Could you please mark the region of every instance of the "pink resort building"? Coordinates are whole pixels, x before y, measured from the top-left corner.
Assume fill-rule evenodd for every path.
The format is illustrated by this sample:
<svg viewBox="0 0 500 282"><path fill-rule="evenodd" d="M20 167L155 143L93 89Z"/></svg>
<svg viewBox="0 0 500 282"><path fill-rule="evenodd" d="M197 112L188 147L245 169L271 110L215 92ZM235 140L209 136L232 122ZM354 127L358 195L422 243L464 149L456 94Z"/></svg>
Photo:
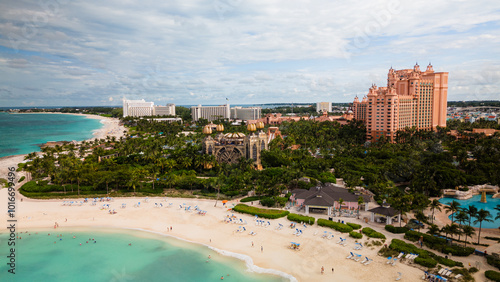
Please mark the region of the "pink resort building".
<svg viewBox="0 0 500 282"><path fill-rule="evenodd" d="M406 128L416 127L418 129L431 130L435 130L437 126L446 127L448 76L448 72L434 72L432 65L428 65L426 71L421 71L417 63L413 69L394 70L391 66L388 74L387 87L379 87L372 85L367 94L360 102L357 96L352 105L354 118L365 122L367 129L367 140L376 141L384 135L389 141L394 142L397 131Z"/></svg>

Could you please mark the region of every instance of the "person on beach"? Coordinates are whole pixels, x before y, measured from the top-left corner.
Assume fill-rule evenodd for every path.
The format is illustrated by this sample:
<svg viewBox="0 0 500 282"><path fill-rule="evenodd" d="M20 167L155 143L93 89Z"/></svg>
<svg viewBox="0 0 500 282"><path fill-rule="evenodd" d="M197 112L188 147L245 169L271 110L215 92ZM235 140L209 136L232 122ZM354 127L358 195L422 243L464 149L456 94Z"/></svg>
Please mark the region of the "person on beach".
<svg viewBox="0 0 500 282"><path fill-rule="evenodd" d="M322 265L321 270L321 274L324 274L324 267Z"/></svg>
<svg viewBox="0 0 500 282"><path fill-rule="evenodd" d="M252 240L251 245L253 248L254 246L254 242Z"/></svg>
<svg viewBox="0 0 500 282"><path fill-rule="evenodd" d="M263 246L261 246L261 252L263 252Z"/></svg>

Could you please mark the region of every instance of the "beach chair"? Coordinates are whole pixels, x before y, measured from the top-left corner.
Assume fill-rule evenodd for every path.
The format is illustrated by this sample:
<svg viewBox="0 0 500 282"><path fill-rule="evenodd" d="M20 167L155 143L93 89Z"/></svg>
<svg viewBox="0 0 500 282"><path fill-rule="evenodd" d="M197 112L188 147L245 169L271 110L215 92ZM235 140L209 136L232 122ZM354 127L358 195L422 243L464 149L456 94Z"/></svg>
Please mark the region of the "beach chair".
<svg viewBox="0 0 500 282"><path fill-rule="evenodd" d="M392 260L392 257L388 257L387 260L386 264L390 264Z"/></svg>
<svg viewBox="0 0 500 282"><path fill-rule="evenodd" d="M359 263L363 264L367 262L368 260L368 259L366 256L365 259L364 259Z"/></svg>
<svg viewBox="0 0 500 282"><path fill-rule="evenodd" d="M330 239L334 238L334 236L330 231L329 234L327 237L328 240L332 240Z"/></svg>
<svg viewBox="0 0 500 282"><path fill-rule="evenodd" d="M249 233L249 234L253 236L257 235L257 233L252 231Z"/></svg>
<svg viewBox="0 0 500 282"><path fill-rule="evenodd" d="M355 256L354 260L357 262L361 259L362 255L359 254L355 254Z"/></svg>
<svg viewBox="0 0 500 282"><path fill-rule="evenodd" d="M354 243L357 245L353 248L356 250L361 250L363 247L364 246L360 243Z"/></svg>
<svg viewBox="0 0 500 282"><path fill-rule="evenodd" d="M339 244L345 247L346 245L347 247L347 239L343 239L341 243Z"/></svg>
<svg viewBox="0 0 500 282"><path fill-rule="evenodd" d="M343 240L340 236L339 239L340 237L339 241L335 242L338 244L342 243ZM326 232L326 231L325 230L325 232Z"/></svg>
<svg viewBox="0 0 500 282"><path fill-rule="evenodd" d="M323 236L322 234L322 238L326 238L328 235L327 231L324 231Z"/></svg>
<svg viewBox="0 0 500 282"><path fill-rule="evenodd" d="M350 258L354 257L354 255L351 251L350 253L351 254L347 256L346 259L352 259Z"/></svg>
<svg viewBox="0 0 500 282"><path fill-rule="evenodd" d="M170 208L173 204L174 203L168 203L170 204L166 207Z"/></svg>
<svg viewBox="0 0 500 282"><path fill-rule="evenodd" d="M126 208L126 203L122 203L121 208Z"/></svg>
<svg viewBox="0 0 500 282"><path fill-rule="evenodd" d="M393 258L392 262L390 264L393 266L395 266L398 259L399 258Z"/></svg>
<svg viewBox="0 0 500 282"><path fill-rule="evenodd" d="M400 252L399 256L396 258L401 259L403 257L404 253L405 252Z"/></svg>
<svg viewBox="0 0 500 282"><path fill-rule="evenodd" d="M463 274L458 274L452 278L458 279L463 276L461 275Z"/></svg>
<svg viewBox="0 0 500 282"><path fill-rule="evenodd" d="M402 273L401 272L397 272L398 274L398 278L397 276L396 281L399 281L402 277Z"/></svg>
<svg viewBox="0 0 500 282"><path fill-rule="evenodd" d="M368 265L374 261L372 259L368 259L367 262L364 263L364 265Z"/></svg>
<svg viewBox="0 0 500 282"><path fill-rule="evenodd" d="M298 234L296 234L297 237L302 235L302 230L299 230Z"/></svg>

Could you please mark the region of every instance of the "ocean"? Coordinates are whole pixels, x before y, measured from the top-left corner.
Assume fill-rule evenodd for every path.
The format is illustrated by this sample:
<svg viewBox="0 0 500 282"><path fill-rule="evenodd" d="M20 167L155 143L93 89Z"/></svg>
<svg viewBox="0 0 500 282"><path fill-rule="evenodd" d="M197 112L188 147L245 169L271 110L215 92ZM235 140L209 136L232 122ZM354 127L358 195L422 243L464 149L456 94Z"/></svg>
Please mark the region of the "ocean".
<svg viewBox="0 0 500 282"><path fill-rule="evenodd" d="M24 233L17 234L21 239L16 239L15 252L16 262L15 275L8 273L9 266L5 263L0 266L0 281L7 281L157 281L220 281L223 275L225 281L289 281L283 277L269 274L261 274L249 271L245 263L241 260L220 254L206 246L185 242L177 239L143 231L103 229L90 228L60 231L53 230ZM0 233L1 256L7 255L7 233Z"/></svg>
<svg viewBox="0 0 500 282"><path fill-rule="evenodd" d="M94 131L100 129L103 125L98 119L89 119L84 116L61 114L12 114L0 112L0 157L22 154L27 154L36 151L40 151L39 145L51 141L71 141L73 140L80 141L92 138Z"/></svg>

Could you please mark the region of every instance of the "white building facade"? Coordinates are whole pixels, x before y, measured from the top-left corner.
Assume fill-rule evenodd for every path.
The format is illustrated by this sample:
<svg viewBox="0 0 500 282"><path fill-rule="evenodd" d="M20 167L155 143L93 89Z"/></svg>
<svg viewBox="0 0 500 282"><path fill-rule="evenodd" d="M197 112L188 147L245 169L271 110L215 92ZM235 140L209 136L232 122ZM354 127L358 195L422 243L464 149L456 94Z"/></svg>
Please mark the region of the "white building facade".
<svg viewBox="0 0 500 282"><path fill-rule="evenodd" d="M154 106L153 109L153 115L156 116L174 116L176 115L175 110L175 104L168 104L165 106Z"/></svg>
<svg viewBox="0 0 500 282"><path fill-rule="evenodd" d="M197 121L201 118L211 121L221 119L230 119L230 108L229 104L224 104L226 105L216 106L202 106L200 105L191 107L191 111L192 119L193 121Z"/></svg>
<svg viewBox="0 0 500 282"><path fill-rule="evenodd" d="M132 117L151 116L153 115L153 109L154 103L152 102L146 102L144 99L140 100L131 100L123 99L123 117L134 116Z"/></svg>
<svg viewBox="0 0 500 282"><path fill-rule="evenodd" d="M231 108L231 119L236 120L256 120L261 118L261 114L262 108L260 107L251 107L247 108L239 107L235 107Z"/></svg>

